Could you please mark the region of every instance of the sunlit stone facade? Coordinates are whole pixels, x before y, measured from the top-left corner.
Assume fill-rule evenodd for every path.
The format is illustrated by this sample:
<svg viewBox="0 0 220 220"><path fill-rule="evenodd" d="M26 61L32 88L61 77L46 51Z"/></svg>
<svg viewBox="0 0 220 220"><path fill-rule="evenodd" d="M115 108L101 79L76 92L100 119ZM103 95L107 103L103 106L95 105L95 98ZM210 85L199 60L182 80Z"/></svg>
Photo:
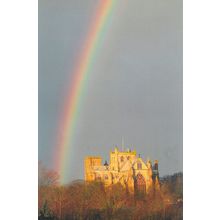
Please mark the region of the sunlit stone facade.
<svg viewBox="0 0 220 220"><path fill-rule="evenodd" d="M119 182L131 192L133 192L138 189L144 192L148 192L151 187L155 183L153 182L158 182L158 178L159 174L158 169L158 162L156 159L153 167L150 160L144 162L140 156L138 158L136 155L136 151L126 150L128 151L119 151L116 147L113 152L110 152L110 163L104 162L106 163L102 164L102 158L100 157L90 156L85 158L85 181L102 181L106 187Z"/></svg>

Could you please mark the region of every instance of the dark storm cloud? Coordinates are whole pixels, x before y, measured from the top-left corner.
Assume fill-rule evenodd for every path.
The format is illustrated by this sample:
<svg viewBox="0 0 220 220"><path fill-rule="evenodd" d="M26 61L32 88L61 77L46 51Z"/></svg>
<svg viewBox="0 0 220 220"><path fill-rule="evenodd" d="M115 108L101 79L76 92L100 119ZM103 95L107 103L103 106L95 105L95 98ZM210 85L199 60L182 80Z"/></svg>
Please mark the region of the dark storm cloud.
<svg viewBox="0 0 220 220"><path fill-rule="evenodd" d="M114 12L113 19L91 72L85 97L78 122L77 135L71 155L71 168L69 178L83 178L83 157L89 154L101 155L104 159L108 159L108 155L114 144L120 145L122 135L125 139L125 145L136 149L144 158L159 159L161 176L167 174L182 170L182 1L176 0L144 0L136 1L121 1ZM93 13L98 1L59 1L39 0L39 157L47 166L52 167L52 156L55 149L54 145L59 118L72 68L74 68Z"/></svg>

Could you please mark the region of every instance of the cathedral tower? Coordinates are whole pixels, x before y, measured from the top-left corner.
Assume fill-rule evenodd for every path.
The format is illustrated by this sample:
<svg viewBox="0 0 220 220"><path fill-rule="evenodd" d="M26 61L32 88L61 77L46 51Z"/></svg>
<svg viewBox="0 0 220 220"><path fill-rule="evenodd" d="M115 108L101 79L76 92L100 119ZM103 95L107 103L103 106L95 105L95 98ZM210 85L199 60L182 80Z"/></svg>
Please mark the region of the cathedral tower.
<svg viewBox="0 0 220 220"><path fill-rule="evenodd" d="M95 176L94 169L96 167L101 166L102 160L102 158L101 157L97 157L89 156L91 157L86 157L84 161L85 176L85 180L87 181L91 181L95 180Z"/></svg>

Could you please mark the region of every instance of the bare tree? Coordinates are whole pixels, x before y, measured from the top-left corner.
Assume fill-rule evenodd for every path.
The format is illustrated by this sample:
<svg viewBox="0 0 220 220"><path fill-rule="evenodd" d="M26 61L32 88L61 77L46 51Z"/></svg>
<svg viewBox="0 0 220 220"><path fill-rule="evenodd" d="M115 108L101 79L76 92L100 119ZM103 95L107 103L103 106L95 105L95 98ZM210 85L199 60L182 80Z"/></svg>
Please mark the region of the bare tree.
<svg viewBox="0 0 220 220"><path fill-rule="evenodd" d="M52 170L47 169L43 166L41 162L39 162L38 167L38 186L45 186L54 185L58 185L59 181L59 177L58 173Z"/></svg>

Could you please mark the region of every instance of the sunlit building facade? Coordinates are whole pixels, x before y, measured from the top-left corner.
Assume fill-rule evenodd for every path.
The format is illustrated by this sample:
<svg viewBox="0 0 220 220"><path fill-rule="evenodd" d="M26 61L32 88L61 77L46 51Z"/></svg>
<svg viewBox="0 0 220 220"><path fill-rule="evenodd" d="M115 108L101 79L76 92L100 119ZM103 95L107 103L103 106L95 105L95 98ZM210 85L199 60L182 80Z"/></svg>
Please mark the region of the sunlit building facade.
<svg viewBox="0 0 220 220"><path fill-rule="evenodd" d="M101 157L90 156L86 157L84 162L85 174L85 181L101 181L106 185L104 186L109 186L116 183L121 183L125 187L126 187L129 192L135 192L135 190L143 191L141 192L147 193L151 187L157 184L157 188L159 183L158 161L156 159L153 166L150 160L147 160L145 163L141 157L136 155L136 151L132 151L129 149L126 151L119 151L118 148L115 148L114 151L110 152L110 160L109 165L106 160L103 165Z"/></svg>

